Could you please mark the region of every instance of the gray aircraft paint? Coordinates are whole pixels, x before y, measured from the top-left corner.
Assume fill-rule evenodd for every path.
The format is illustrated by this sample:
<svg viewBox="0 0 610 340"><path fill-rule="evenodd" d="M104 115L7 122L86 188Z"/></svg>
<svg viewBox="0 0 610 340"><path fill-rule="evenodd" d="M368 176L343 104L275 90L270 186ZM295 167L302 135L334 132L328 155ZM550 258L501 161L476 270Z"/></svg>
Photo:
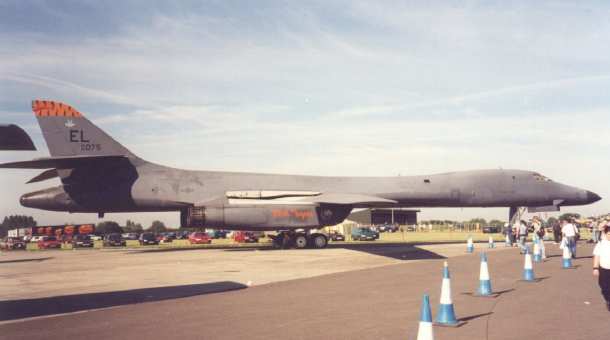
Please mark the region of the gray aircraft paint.
<svg viewBox="0 0 610 340"><path fill-rule="evenodd" d="M371 177L331 177L183 170L158 165L140 159L93 124L74 109L64 104L46 101L34 101L33 107L51 155L50 158L2 164L3 168L28 168L51 169L31 180L41 181L58 175L62 181L62 186L24 195L20 202L25 206L50 210L77 212L99 212L180 211L196 206L218 208L215 212L208 210L207 215L225 219L230 213L243 230L251 219L254 229L313 227L321 223L321 210L316 210L316 215L306 223L296 219L285 220L277 213L276 222L269 222L272 217L256 218L262 214L270 214L283 206L296 211L305 211L311 207L325 207L336 215L328 224L346 216L352 208L377 207L536 207L543 210L555 210L562 206L589 204L600 199L595 193L551 181L533 171L493 169L455 172L425 176ZM226 193L242 191L304 192L302 197L295 193L281 198L229 200ZM296 224L280 226L291 221Z"/></svg>

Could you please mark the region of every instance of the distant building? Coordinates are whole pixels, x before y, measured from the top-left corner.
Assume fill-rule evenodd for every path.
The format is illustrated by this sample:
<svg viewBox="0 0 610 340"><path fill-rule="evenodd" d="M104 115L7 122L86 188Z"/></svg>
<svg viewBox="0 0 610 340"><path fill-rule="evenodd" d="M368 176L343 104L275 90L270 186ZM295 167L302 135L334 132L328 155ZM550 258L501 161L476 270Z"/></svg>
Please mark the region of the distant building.
<svg viewBox="0 0 610 340"><path fill-rule="evenodd" d="M379 225L387 223L389 224L408 225L417 225L417 214L421 210L398 208L375 208L373 209L369 209L353 212L349 215L347 219L363 225Z"/></svg>

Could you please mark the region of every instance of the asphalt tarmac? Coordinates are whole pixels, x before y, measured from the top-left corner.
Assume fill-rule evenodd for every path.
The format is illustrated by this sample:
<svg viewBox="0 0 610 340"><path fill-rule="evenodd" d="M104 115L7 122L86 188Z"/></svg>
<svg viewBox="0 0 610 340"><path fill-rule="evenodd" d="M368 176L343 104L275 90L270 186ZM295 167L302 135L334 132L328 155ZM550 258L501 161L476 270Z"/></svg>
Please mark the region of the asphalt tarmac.
<svg viewBox="0 0 610 340"><path fill-rule="evenodd" d="M449 261L452 283L452 296L457 317L466 323L458 328L435 327L435 339L539 339L544 336L562 339L607 339L610 332L610 313L605 308L596 282L591 274L591 246L581 244L575 269L562 269L560 252L556 245L547 243L547 253L551 256L543 263L535 264L536 283L522 282L523 257L516 248L505 249L502 244L487 253L493 291L501 294L495 298L473 297L478 286L479 264L478 250L486 250L479 244L475 254L466 254L464 245L443 245L416 247L401 245L365 245L306 251L262 251L254 249L238 252L215 250L138 253L119 251L21 253L0 257L0 274L2 281L0 300L0 339L131 339L135 338L272 339L416 339L420 305L423 293L430 294L433 316L438 308L443 260ZM120 283L114 285L109 279L99 286L95 280L113 264L121 276L107 275ZM139 266L147 267L146 275L137 272ZM190 274L181 270L182 265L189 268ZM100 268L94 262L97 257Z"/></svg>

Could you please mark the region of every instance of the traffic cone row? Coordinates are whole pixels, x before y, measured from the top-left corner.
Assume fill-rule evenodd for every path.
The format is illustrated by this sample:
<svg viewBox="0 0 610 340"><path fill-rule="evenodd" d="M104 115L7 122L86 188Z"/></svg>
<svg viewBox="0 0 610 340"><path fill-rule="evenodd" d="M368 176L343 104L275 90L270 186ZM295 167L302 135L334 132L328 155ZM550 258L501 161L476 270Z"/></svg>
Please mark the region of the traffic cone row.
<svg viewBox="0 0 610 340"><path fill-rule="evenodd" d="M443 326L458 326L459 322L456 317L453 303L451 295L451 284L448 263L444 261L440 301L437 315L435 320L435 324ZM424 294L421 309L421 314L418 333L417 340L434 340L432 316L428 294ZM541 240L536 239L533 246L534 260L528 248L525 250L523 274L523 281L532 282L536 282L534 271L533 262L541 262L541 251L539 243ZM479 285L476 295L481 296L493 296L493 294L486 253L481 253L481 258L479 278ZM572 268L571 255L569 248L566 246L563 250L563 260L562 264L563 268ZM467 241L467 252L472 253L474 249L472 237L469 237ZM489 248L494 248L493 240L490 236L489 243ZM510 240L507 234L506 244L508 247Z"/></svg>
<svg viewBox="0 0 610 340"><path fill-rule="evenodd" d="M535 281L534 271L533 270L532 257L530 253L529 254L529 249L526 248L525 253L525 258L523 274L523 280L526 281Z"/></svg>
<svg viewBox="0 0 610 340"><path fill-rule="evenodd" d="M450 275L448 267L448 264L445 260L443 270L443 278L442 282L439 309L436 319L436 323L440 325L455 325L458 323L456 318L453 304L451 294L451 290Z"/></svg>
<svg viewBox="0 0 610 340"><path fill-rule="evenodd" d="M430 307L429 296L424 293L421 309L419 327L418 331L417 340L432 340L434 339L431 308Z"/></svg>
<svg viewBox="0 0 610 340"><path fill-rule="evenodd" d="M568 246L566 244L563 248L562 264L562 268L567 269L571 269L572 267L572 260L571 262L572 255L570 250Z"/></svg>
<svg viewBox="0 0 610 340"><path fill-rule="evenodd" d="M539 243L539 239L537 239L534 241L533 250L534 256L533 258L534 262L539 263L542 261L542 256Z"/></svg>
<svg viewBox="0 0 610 340"><path fill-rule="evenodd" d="M468 253L472 253L474 250L474 246L472 237L469 236L468 240L467 241L467 251Z"/></svg>
<svg viewBox="0 0 610 340"><path fill-rule="evenodd" d="M491 282L488 267L487 258L485 253L481 253L480 277L479 282L479 287L477 293L480 296L491 296L492 294Z"/></svg>

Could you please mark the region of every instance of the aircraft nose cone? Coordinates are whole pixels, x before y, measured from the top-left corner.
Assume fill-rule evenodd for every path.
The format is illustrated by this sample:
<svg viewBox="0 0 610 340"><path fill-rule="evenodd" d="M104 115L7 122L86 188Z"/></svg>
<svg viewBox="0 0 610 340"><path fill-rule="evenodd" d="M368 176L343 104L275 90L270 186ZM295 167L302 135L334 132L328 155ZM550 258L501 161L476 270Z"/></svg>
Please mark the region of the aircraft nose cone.
<svg viewBox="0 0 610 340"><path fill-rule="evenodd" d="M587 202L590 203L596 202L602 199L601 198L601 197L595 193L590 191L586 191L587 195Z"/></svg>

